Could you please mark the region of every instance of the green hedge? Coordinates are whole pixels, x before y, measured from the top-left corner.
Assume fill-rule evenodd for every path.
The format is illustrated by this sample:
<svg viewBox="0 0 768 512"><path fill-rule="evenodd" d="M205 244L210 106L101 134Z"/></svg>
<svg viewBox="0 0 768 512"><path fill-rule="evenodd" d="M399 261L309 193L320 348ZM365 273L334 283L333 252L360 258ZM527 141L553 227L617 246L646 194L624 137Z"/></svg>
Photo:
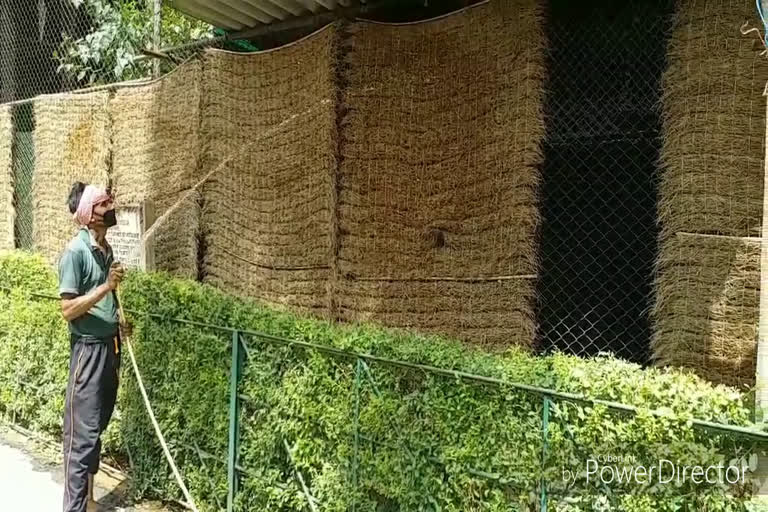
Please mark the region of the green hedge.
<svg viewBox="0 0 768 512"><path fill-rule="evenodd" d="M743 510L750 486L697 484L689 478L680 485L598 484L593 476L587 484L584 473L587 459L599 455L637 457L633 464L653 465L663 458L686 466L748 461L757 447L744 438L691 428L690 417L749 426L747 397L726 387L715 387L689 374L638 367L609 357L586 360L559 354L538 358L517 350L494 356L438 338L357 326L340 326L283 313L225 295L200 284L136 272L130 273L121 293L130 310L239 328L391 358L450 368L639 406L642 413L632 416L556 401L551 412L546 463L542 460L542 398L508 388L497 388L375 363L361 373L359 394L355 394L356 361L336 358L307 349L272 344L246 336L248 351L243 374L239 465L245 469L237 499L237 510L310 510L284 448L284 440L292 447L295 463L317 500L318 510L401 511L479 511L534 510L541 478L546 478L551 495L550 510L703 511ZM231 334L134 314L134 340L141 370L156 414L190 488L203 510L217 510L227 501L226 467ZM52 436L59 436L69 349L66 329L56 301L29 298L29 292L55 294L55 275L38 256L21 253L0 255L0 285L14 290L0 294L0 407L5 415ZM164 498L180 497L148 421L126 354L119 406L121 421L113 421L105 448L130 457L136 493ZM359 410L358 466L354 467L356 406ZM645 413L649 409L667 409L672 415L660 418ZM579 475L575 481L564 482L564 468Z"/></svg>

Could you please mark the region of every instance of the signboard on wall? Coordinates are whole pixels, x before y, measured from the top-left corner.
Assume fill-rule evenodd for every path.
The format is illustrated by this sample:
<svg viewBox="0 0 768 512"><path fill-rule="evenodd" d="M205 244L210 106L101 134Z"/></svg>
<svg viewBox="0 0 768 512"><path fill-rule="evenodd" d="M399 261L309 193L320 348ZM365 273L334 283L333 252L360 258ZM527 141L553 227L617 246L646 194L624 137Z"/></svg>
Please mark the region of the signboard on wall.
<svg viewBox="0 0 768 512"><path fill-rule="evenodd" d="M151 205L146 202L139 205L132 205L122 206L116 210L117 225L109 229L107 233L107 239L112 248L115 260L121 263L126 269L137 269L147 271L154 271L154 253L151 241L143 242L144 234L154 220Z"/></svg>

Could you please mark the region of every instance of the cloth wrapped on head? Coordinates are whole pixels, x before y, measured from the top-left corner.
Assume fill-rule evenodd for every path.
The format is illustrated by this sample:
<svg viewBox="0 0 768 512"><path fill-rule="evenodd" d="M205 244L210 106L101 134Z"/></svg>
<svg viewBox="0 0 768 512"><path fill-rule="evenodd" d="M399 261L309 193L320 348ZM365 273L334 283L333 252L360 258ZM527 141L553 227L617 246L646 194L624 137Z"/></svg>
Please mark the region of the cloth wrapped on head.
<svg viewBox="0 0 768 512"><path fill-rule="evenodd" d="M83 192L76 211L74 215L74 219L77 224L81 226L87 227L90 223L92 219L93 207L98 204L108 200L111 198L107 191L103 188L92 185L87 185Z"/></svg>

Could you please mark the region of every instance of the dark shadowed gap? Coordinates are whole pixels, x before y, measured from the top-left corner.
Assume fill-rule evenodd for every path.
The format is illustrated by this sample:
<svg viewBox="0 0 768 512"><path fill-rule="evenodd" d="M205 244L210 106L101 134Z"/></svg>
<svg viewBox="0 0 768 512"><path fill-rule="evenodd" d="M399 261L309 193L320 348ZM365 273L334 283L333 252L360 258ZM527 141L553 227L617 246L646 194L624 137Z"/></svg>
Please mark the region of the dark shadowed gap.
<svg viewBox="0 0 768 512"><path fill-rule="evenodd" d="M541 195L543 223L540 235L541 268L538 286L538 347L545 352L555 349L587 356L607 351L642 364L648 360L651 331L649 312L652 296L652 270L657 251L656 182L661 141L660 110L661 76L665 66L666 41L674 5L674 1L590 1L551 0L549 7L547 27L549 43L549 79L546 104L547 126Z"/></svg>

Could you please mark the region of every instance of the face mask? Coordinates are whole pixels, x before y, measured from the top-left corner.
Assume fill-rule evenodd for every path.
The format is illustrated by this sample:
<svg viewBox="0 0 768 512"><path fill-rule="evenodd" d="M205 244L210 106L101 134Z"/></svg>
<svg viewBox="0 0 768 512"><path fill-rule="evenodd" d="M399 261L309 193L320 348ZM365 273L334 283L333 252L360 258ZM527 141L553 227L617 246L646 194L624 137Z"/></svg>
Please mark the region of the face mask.
<svg viewBox="0 0 768 512"><path fill-rule="evenodd" d="M104 213L103 220L104 224L107 228L115 226L117 223L116 217L116 213L114 209L111 209Z"/></svg>

